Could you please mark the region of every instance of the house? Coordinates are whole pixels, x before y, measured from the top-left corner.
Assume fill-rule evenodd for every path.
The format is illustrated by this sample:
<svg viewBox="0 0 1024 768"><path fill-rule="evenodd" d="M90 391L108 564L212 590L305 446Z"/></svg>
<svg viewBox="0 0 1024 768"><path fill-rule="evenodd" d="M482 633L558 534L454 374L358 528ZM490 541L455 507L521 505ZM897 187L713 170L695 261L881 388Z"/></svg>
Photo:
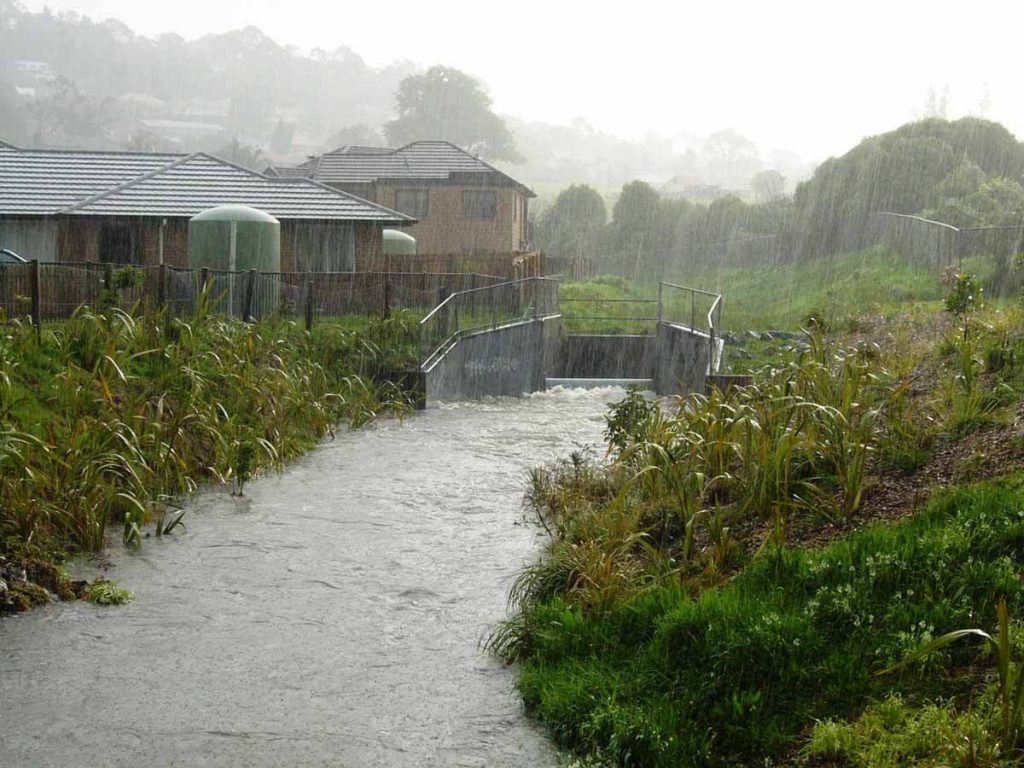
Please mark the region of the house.
<svg viewBox="0 0 1024 768"><path fill-rule="evenodd" d="M419 254L456 254L463 255L504 254L527 251L529 238L527 223L528 200L536 196L529 188L475 156L446 141L417 141L397 149L347 146L311 159L296 167L271 167L266 173L281 178L308 178L404 213L416 219L417 223L409 231L417 240Z"/></svg>
<svg viewBox="0 0 1024 768"><path fill-rule="evenodd" d="M188 220L199 212L222 204L237 203L259 208L281 222L281 271L354 271L382 252L382 230L386 227L408 227L415 221L410 217L308 179L271 178L204 153L180 154L21 149L0 141L0 246L39 261L98 261L130 264L188 266Z"/></svg>

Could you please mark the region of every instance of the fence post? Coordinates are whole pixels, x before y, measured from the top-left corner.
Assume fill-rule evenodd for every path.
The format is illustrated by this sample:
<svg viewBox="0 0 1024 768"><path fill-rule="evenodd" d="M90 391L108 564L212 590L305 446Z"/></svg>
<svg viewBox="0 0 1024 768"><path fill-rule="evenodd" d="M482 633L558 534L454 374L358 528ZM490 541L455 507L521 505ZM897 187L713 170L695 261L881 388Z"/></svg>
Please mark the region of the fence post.
<svg viewBox="0 0 1024 768"><path fill-rule="evenodd" d="M116 299L116 295L113 283L113 266L109 263L103 263L102 269L104 288L100 301L101 309L106 309L108 305L112 308Z"/></svg>
<svg viewBox="0 0 1024 768"><path fill-rule="evenodd" d="M388 320L390 317L391 291L391 284L390 277L386 276L384 281L383 304L383 309L382 316L384 320Z"/></svg>
<svg viewBox="0 0 1024 768"><path fill-rule="evenodd" d="M314 319L314 283L311 277L308 277L306 283L305 321L306 331L312 330Z"/></svg>
<svg viewBox="0 0 1024 768"><path fill-rule="evenodd" d="M39 262L36 258L30 261L30 274L31 310L32 322L35 328L37 341L41 343L41 294Z"/></svg>
<svg viewBox="0 0 1024 768"><path fill-rule="evenodd" d="M158 265L157 288L157 306L163 308L166 303L166 265L162 263Z"/></svg>
<svg viewBox="0 0 1024 768"><path fill-rule="evenodd" d="M663 297L664 283L659 281L658 291L657 318L658 325L663 322Z"/></svg>
<svg viewBox="0 0 1024 768"><path fill-rule="evenodd" d="M242 316L243 321L248 322L252 316L252 307L257 273L255 269L249 269L248 278L246 285L246 291L244 297Z"/></svg>
<svg viewBox="0 0 1024 768"><path fill-rule="evenodd" d="M695 330L695 303L696 293L691 290L691 323L690 327L691 331Z"/></svg>

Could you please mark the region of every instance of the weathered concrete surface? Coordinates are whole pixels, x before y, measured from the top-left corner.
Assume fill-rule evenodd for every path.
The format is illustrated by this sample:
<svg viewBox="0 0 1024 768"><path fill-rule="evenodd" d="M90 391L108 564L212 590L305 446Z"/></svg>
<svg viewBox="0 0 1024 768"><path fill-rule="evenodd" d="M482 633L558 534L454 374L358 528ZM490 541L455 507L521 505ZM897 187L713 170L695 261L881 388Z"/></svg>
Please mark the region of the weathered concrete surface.
<svg viewBox="0 0 1024 768"><path fill-rule="evenodd" d="M655 335L654 374L655 391L662 395L704 392L706 379L709 373L717 372L720 355L721 339L715 339L715 353L713 362L711 340L707 334L682 326L659 322Z"/></svg>
<svg viewBox="0 0 1024 768"><path fill-rule="evenodd" d="M654 367L655 337L648 335L578 335L574 334L563 337L561 362L557 369L557 376L563 378L628 379L633 378L644 379L651 378Z"/></svg>
<svg viewBox="0 0 1024 768"><path fill-rule="evenodd" d="M546 366L554 357L554 342L557 338L560 318L536 319L513 323L498 328L479 331L458 338L446 354L437 359L426 372L426 391L428 401L469 400L487 396L518 395L544 390L548 370Z"/></svg>
<svg viewBox="0 0 1024 768"><path fill-rule="evenodd" d="M654 335L561 335L561 317L522 321L465 335L454 341L448 350L432 360L424 370L427 401L469 400L487 396L518 395L544 390L548 379L565 380L616 381L639 380L652 381L654 390L661 395L704 392L707 376L718 371L722 342L715 338L715 352L713 361L711 339L707 334L682 326L660 323Z"/></svg>

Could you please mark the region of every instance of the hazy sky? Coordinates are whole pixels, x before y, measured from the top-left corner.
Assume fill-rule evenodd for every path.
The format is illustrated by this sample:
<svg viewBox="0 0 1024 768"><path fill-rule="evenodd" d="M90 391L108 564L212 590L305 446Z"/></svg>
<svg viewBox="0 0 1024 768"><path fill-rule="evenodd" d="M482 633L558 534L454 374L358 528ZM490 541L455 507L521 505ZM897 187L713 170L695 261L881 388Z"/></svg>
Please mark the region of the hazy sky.
<svg viewBox="0 0 1024 768"><path fill-rule="evenodd" d="M948 87L950 117L983 113L1024 138L1024 58L1021 51L1024 5L1020 0L959 2L888 0L829 1L747 0L588 2L557 0L454 1L316 2L309 0L178 0L160 3L139 0L23 0L29 9L73 10L96 18L117 17L143 35L174 31L188 38L254 24L280 43L305 49L349 46L375 66L405 57L423 65L442 63L479 75L489 86L498 112L562 124L580 115L599 128L623 136L699 134L730 127L756 140L765 151L784 146L811 160L843 152L865 136L891 129L923 113L929 87L940 93Z"/></svg>

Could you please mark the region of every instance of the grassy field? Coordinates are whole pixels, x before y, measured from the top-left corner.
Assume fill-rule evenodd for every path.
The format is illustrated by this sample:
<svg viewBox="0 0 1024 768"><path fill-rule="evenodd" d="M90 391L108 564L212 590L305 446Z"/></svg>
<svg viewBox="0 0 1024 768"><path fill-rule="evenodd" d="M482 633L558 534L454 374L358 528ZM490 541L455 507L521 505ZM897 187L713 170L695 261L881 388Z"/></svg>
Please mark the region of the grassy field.
<svg viewBox="0 0 1024 768"><path fill-rule="evenodd" d="M806 264L730 267L680 275L667 281L722 294L724 303L722 322L725 330L797 330L811 312L818 314L837 324L869 314L884 315L935 310L945 292L934 270L906 264L904 260L882 249L872 250L817 260ZM657 282L635 283L618 277L604 276L580 283L566 283L562 290L562 298L617 299L657 299ZM636 308L625 304L619 310L610 305L604 309L625 312ZM706 307L697 307L697 318L707 311ZM679 314L685 319L690 314L684 306ZM575 311L571 304L562 309Z"/></svg>

